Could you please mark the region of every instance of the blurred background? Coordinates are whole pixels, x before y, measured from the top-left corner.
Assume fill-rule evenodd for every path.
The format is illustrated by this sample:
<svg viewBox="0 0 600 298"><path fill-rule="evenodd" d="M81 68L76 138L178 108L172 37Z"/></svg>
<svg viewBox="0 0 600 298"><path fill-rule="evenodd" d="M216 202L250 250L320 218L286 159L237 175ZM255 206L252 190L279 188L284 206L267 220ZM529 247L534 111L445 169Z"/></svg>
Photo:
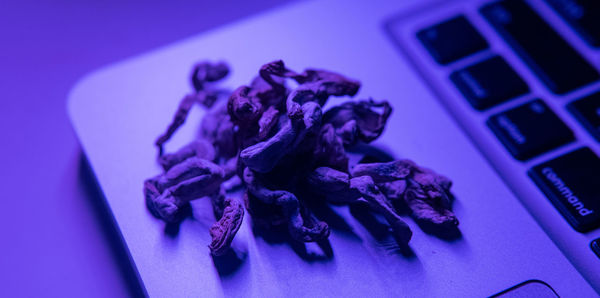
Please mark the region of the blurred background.
<svg viewBox="0 0 600 298"><path fill-rule="evenodd" d="M66 101L69 90L83 75L103 66L255 14L292 2L291 0L229 1L143 1L5 0L0 2L0 164L0 195L1 199L0 220L0 297L125 297L139 295L139 290L132 281L132 273L123 261L127 258L122 252L102 205L91 174L87 171L84 158L66 112Z"/></svg>

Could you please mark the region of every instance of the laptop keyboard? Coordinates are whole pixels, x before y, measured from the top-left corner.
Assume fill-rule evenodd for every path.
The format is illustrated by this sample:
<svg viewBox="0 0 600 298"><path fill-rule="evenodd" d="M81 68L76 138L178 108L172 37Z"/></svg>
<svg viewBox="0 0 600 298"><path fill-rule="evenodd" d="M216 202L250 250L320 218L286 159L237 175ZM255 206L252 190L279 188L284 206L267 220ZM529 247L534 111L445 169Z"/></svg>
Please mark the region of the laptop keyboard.
<svg viewBox="0 0 600 298"><path fill-rule="evenodd" d="M450 73L447 78L475 111L484 112L493 108L495 112L485 121L490 131L513 157L520 162L526 162L552 150L575 142L576 136L562 118L541 98L503 108L503 105L530 93L531 88L503 57L495 54L482 34L465 16L459 14L417 30L416 38L435 62L445 67L462 60L472 61ZM600 74L594 66L523 0L506 0L487 3L478 8L478 12L503 41L551 94L563 96L599 81ZM587 232L600 227L600 159L590 148L581 147L549 160L537 162L528 170L528 175L570 225L579 232ZM592 50L600 45L600 0L544 0ZM568 109L572 117L596 139L600 142L600 91L577 99L561 107ZM491 57L480 53L492 51ZM468 59L478 55L486 58Z"/></svg>

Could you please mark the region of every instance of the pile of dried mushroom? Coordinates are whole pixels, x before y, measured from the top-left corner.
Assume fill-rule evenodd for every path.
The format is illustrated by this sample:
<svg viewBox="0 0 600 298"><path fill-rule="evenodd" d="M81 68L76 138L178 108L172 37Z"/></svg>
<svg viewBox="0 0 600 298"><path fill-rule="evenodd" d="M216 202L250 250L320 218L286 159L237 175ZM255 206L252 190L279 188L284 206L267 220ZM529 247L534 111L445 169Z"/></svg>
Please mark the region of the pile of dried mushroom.
<svg viewBox="0 0 600 298"><path fill-rule="evenodd" d="M328 225L314 216L306 203L310 200L323 200L335 204L365 204L373 211L384 216L397 242L406 246L412 235L411 230L398 214L392 203L399 202L409 207L412 217L419 222L441 227L455 227L459 223L450 209L450 180L409 160L350 165L346 151L358 144L370 143L381 135L392 109L387 101L362 100L346 102L323 111L323 107L330 96L355 96L361 83L336 73L324 70L308 69L301 73L287 69L282 61L275 61L261 66L258 74L248 86L241 86L230 94L215 85L229 73L227 64L203 62L193 67L192 80L195 91L183 98L169 127L156 141L159 151L158 161L165 172L144 182L144 190L146 205L153 215L168 222L176 222L182 219L182 211L192 200L206 197L211 199L215 216L219 220L209 229L213 240L209 247L213 255L221 255L226 252L241 224L244 214L244 205L251 215L253 222L272 226L285 225L293 239L304 242L320 241L328 237L330 233ZM209 110L202 121L200 137L174 153L164 154L163 145L184 122L191 107L197 103ZM245 188L244 203L227 196L223 183L238 176ZM294 88L288 87L290 79L298 85ZM224 96L228 98L226 103L218 100Z"/></svg>

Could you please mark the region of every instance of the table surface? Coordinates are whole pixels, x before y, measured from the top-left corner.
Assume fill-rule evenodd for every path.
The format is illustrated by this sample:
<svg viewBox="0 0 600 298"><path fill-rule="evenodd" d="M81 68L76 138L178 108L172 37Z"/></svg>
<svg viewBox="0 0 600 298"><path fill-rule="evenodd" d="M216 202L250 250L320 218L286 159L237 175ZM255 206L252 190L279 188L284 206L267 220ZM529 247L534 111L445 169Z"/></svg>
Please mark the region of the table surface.
<svg viewBox="0 0 600 298"><path fill-rule="evenodd" d="M103 210L79 145L67 116L65 105L68 92L78 79L97 68L210 29L275 7L292 0L230 1L116 1L21 0L0 2L0 88L2 96L0 110L0 128L1 134L0 161L3 173L0 177L3 211L0 221L3 236L0 248L1 297L53 297L57 296L114 297L131 296L138 293L123 261L123 254Z"/></svg>

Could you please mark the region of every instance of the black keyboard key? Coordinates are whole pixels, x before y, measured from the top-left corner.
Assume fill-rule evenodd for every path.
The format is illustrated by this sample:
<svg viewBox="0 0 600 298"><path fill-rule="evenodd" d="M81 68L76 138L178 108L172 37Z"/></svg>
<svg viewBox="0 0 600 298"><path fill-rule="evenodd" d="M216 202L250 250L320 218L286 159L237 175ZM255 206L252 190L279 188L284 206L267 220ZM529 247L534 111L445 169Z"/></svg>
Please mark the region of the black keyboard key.
<svg viewBox="0 0 600 298"><path fill-rule="evenodd" d="M587 148L581 148L552 160L534 167L529 171L529 175L537 185L574 229L580 232L586 232L594 229L600 226L600 189L599 185L600 177L600 160L596 154Z"/></svg>
<svg viewBox="0 0 600 298"><path fill-rule="evenodd" d="M596 0L545 0L577 33L590 45L596 47L600 47L600 1Z"/></svg>
<svg viewBox="0 0 600 298"><path fill-rule="evenodd" d="M488 45L484 38L479 34L464 16L459 16L438 24L421 30L417 33L417 37L432 56L437 62L444 65L482 50L488 48Z"/></svg>
<svg viewBox="0 0 600 298"><path fill-rule="evenodd" d="M600 93L596 93L581 99L575 101L570 103L567 107L571 112L588 131L600 142Z"/></svg>
<svg viewBox="0 0 600 298"><path fill-rule="evenodd" d="M560 36L538 15L526 4L520 0L508 0L496 2L485 6L480 10L484 16L512 48L531 69L544 84L554 93L563 94L593 82L599 79L598 71L594 68Z"/></svg>
<svg viewBox="0 0 600 298"><path fill-rule="evenodd" d="M600 238L593 240L590 244L590 246L592 250L596 255L599 259L600 257Z"/></svg>
<svg viewBox="0 0 600 298"><path fill-rule="evenodd" d="M501 142L514 157L519 160L525 160L570 142L574 139L573 133L547 106L544 102L538 99L528 103L490 117L487 123L490 128Z"/></svg>
<svg viewBox="0 0 600 298"><path fill-rule="evenodd" d="M450 76L451 80L475 109L479 110L483 110L503 102L520 95L527 93L529 89L527 85L511 67L500 57L497 56L454 72Z"/></svg>

